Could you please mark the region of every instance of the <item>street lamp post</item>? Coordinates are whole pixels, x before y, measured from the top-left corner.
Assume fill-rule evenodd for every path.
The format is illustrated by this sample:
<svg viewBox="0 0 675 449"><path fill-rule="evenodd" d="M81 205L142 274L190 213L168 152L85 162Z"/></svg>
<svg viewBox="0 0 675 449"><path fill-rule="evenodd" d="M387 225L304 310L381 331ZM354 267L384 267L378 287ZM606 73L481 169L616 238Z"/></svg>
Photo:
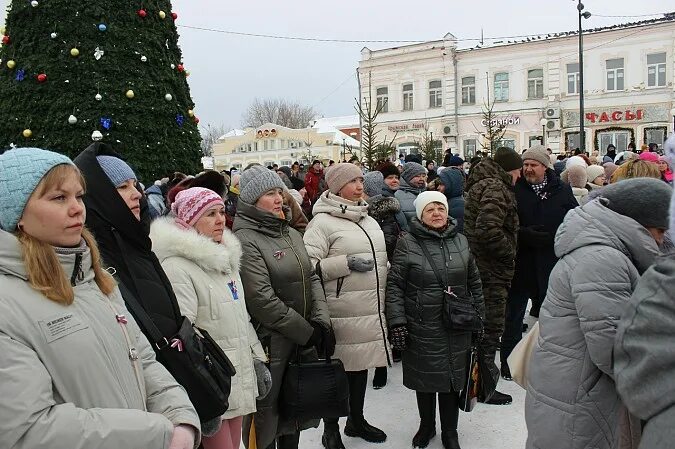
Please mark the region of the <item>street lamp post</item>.
<svg viewBox="0 0 675 449"><path fill-rule="evenodd" d="M675 133L675 108L674 108L672 109L671 109L670 113L673 118L673 133Z"/></svg>
<svg viewBox="0 0 675 449"><path fill-rule="evenodd" d="M579 118L580 124L580 148L583 154L585 151L585 132L584 93L584 77L583 54L583 37L582 18L588 19L591 17L591 13L587 11L583 11L585 6L578 0L577 8L579 17L579 74L579 108L580 114Z"/></svg>
<svg viewBox="0 0 675 449"><path fill-rule="evenodd" d="M542 145L546 146L546 126L548 122L549 121L545 118L543 118L540 120L540 124L542 127Z"/></svg>

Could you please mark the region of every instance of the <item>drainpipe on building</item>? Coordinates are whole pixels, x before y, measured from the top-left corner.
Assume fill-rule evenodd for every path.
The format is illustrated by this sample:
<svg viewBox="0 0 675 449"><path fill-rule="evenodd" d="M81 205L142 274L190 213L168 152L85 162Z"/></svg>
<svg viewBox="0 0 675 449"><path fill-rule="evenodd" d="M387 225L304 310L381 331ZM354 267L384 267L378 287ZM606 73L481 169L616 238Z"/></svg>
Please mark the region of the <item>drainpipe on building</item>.
<svg viewBox="0 0 675 449"><path fill-rule="evenodd" d="M459 126L458 109L459 105L458 96L458 86L459 88L458 79L458 65L455 48L453 48L452 51L453 58L454 78L454 85L455 89L454 96L454 109L455 129L456 133L455 137L455 141L457 148L458 153L460 152L459 137Z"/></svg>
<svg viewBox="0 0 675 449"><path fill-rule="evenodd" d="M362 118L360 113L359 118L360 140L360 149L359 147L360 158L361 162L363 159L362 151L363 143L363 139ZM357 67L356 72L358 87L358 100L359 110L361 110L361 100L362 96L361 89L361 83L359 70Z"/></svg>

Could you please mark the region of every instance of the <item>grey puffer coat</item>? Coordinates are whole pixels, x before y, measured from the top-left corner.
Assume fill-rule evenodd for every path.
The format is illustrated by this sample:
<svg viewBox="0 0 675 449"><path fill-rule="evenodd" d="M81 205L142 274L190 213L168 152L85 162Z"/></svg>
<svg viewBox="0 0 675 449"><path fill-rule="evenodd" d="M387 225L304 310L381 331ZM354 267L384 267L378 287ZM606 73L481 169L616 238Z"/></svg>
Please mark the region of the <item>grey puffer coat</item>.
<svg viewBox="0 0 675 449"><path fill-rule="evenodd" d="M634 220L616 213L606 207L607 199L599 199L569 211L555 238L555 252L560 259L552 271L546 298L540 312L540 334L530 359L525 414L528 431L527 449L582 449L589 448L608 449L617 447L620 433L619 419L625 410L615 388L612 355L617 325L637 284L640 275L654 262L658 252L656 242L646 229Z"/></svg>
<svg viewBox="0 0 675 449"><path fill-rule="evenodd" d="M279 414L279 398L282 381L288 365L298 354L303 361L316 360L317 356L314 349L300 347L308 342L313 332L310 320L330 327L330 320L323 290L307 254L301 234L289 226L290 209L285 208L286 220L244 202L240 198L233 229L241 244L243 253L240 273L245 292L245 298L248 310L260 341L270 361L269 366L273 381L271 392L262 400L257 402L257 411L254 415L257 448L268 448L277 436L294 433L299 430L317 426L319 421L298 422L282 419ZM252 417L247 417L244 424L244 442L248 444Z"/></svg>
<svg viewBox="0 0 675 449"><path fill-rule="evenodd" d="M615 374L617 390L630 412L646 422L640 444L640 449L653 449L671 447L675 438L675 391L673 383L673 375L675 368L675 302L672 295L675 290L675 258L671 255L661 259L642 276L619 325L615 342Z"/></svg>
<svg viewBox="0 0 675 449"><path fill-rule="evenodd" d="M416 188L409 185L405 180L401 179L399 188L395 193L395 197L399 202L401 207L401 211L404 215L407 221L408 228L404 229L408 232L412 219L416 217L416 210L414 204L414 202L418 195L426 189L424 188Z"/></svg>
<svg viewBox="0 0 675 449"><path fill-rule="evenodd" d="M415 218L411 221L411 231L400 239L397 246L388 279L386 297L386 314L390 328L405 325L409 333L408 346L403 353L403 382L406 387L421 392L446 392L463 390L466 377L467 353L471 344L471 332L451 332L445 328L442 319L445 286L439 284L433 270L420 245L425 245L439 270L444 270L444 278L458 296L473 301L480 313L484 316L484 303L480 276L465 236L458 233L455 220L451 219L449 227L441 233L427 228Z"/></svg>

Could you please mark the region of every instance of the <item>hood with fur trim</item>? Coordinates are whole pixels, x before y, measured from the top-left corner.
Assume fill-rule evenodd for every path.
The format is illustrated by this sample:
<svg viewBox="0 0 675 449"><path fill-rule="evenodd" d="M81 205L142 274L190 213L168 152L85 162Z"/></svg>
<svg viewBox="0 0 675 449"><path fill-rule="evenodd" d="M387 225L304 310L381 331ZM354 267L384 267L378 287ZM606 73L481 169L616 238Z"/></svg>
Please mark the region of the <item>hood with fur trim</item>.
<svg viewBox="0 0 675 449"><path fill-rule="evenodd" d="M223 233L222 242L219 244L208 238L199 234L193 229L181 229L175 224L172 217L161 217L152 222L150 235L153 245L153 251L161 262L170 257L182 257L193 262L205 271L214 271L229 274L239 272L242 250L240 242L229 229L225 228Z"/></svg>

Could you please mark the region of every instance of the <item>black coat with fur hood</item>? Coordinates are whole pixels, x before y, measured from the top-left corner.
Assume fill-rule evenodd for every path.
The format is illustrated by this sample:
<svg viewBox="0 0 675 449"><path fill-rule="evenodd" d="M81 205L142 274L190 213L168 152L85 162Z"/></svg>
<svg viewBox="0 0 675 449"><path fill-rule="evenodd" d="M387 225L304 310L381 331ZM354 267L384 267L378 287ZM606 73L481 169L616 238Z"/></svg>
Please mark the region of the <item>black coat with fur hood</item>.
<svg viewBox="0 0 675 449"><path fill-rule="evenodd" d="M396 215L401 209L400 204L396 198L380 195L367 199L369 206L368 211L369 215L377 221L381 228L384 234L388 261L392 260L396 245L402 230L397 221Z"/></svg>

